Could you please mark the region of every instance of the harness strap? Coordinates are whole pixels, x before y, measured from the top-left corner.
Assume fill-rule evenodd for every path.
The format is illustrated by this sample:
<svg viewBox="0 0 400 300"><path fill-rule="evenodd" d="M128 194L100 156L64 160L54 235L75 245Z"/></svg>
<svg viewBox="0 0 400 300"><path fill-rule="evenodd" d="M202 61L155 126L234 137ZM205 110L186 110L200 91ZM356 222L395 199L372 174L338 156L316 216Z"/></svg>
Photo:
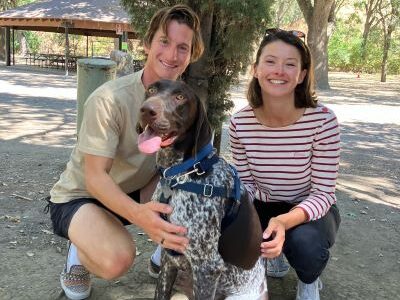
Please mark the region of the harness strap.
<svg viewBox="0 0 400 300"><path fill-rule="evenodd" d="M208 144L200 151L196 158L189 159L178 165L165 169L160 168L161 176L160 183L163 185L168 185L171 190L176 189L180 189L185 191L195 193L207 197L222 197L230 200L225 209L225 214L221 224L221 229L222 231L230 225L235 219L238 214L240 207L240 179L235 168L231 165L229 165L231 171L234 179L234 187L230 190L226 187L216 186L207 183L203 184L187 181L189 174L194 173L197 175L202 175L207 171L212 168L213 165L219 161L219 157L215 155L207 157L213 150L212 145ZM162 192L160 199L160 202L169 204L170 196L166 197ZM179 256L181 254L173 250L165 249L171 256ZM167 217L165 214L161 214L162 218L167 221ZM182 175L183 171L184 172L192 168L194 169Z"/></svg>
<svg viewBox="0 0 400 300"><path fill-rule="evenodd" d="M228 197L229 199L228 192L225 188L221 187L216 187L211 184L200 184L192 182L184 182L186 183L178 184L178 183L172 187L170 188L176 189L174 188L179 189L198 194L207 197Z"/></svg>
<svg viewBox="0 0 400 300"><path fill-rule="evenodd" d="M160 168L161 173L162 171L162 176L167 179L175 176L188 170L195 167L196 164L201 161L205 158L213 151L213 147L211 143L209 143L198 152L195 156L191 158L186 160L180 164L164 169Z"/></svg>

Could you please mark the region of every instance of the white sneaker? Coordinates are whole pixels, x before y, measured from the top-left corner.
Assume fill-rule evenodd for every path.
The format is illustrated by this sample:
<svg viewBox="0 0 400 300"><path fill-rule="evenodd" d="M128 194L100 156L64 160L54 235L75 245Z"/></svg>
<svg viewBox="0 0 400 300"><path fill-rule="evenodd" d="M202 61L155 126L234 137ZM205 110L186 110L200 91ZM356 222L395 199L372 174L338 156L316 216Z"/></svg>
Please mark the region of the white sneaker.
<svg viewBox="0 0 400 300"><path fill-rule="evenodd" d="M300 280L298 280L297 289L296 300L320 300L319 292L322 288L322 284L321 280L318 278L312 283L308 284L304 283Z"/></svg>
<svg viewBox="0 0 400 300"><path fill-rule="evenodd" d="M78 264L71 266L69 271L67 271L67 263L66 263L63 270L60 275L60 280L61 286L67 298L73 300L80 300L85 299L89 297L91 292L91 281L90 274L83 265ZM67 261L68 261L70 249L72 244L68 241Z"/></svg>
<svg viewBox="0 0 400 300"><path fill-rule="evenodd" d="M276 278L280 278L285 276L289 271L290 267L288 263L286 261L283 253L282 252L279 256L273 259L267 259L267 276Z"/></svg>
<svg viewBox="0 0 400 300"><path fill-rule="evenodd" d="M71 267L69 272L66 271L66 265L60 276L60 280L61 286L67 298L73 300L79 300L89 298L91 290L91 286L90 273L81 265L75 265Z"/></svg>

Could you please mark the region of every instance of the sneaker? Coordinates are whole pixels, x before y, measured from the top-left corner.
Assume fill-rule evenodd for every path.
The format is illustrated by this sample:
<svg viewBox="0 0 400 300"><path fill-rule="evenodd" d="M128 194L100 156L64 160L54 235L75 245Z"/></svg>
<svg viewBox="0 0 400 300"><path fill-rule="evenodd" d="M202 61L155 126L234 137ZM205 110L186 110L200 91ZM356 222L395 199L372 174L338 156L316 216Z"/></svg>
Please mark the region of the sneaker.
<svg viewBox="0 0 400 300"><path fill-rule="evenodd" d="M277 278L281 278L285 276L289 271L290 267L288 263L287 263L283 254L282 252L279 256L273 259L267 259L267 276Z"/></svg>
<svg viewBox="0 0 400 300"><path fill-rule="evenodd" d="M65 293L68 299L75 300L79 300L88 298L90 294L91 290L91 286L90 273L81 265L72 265L69 272L67 272L66 264L63 271L60 276L61 286Z"/></svg>
<svg viewBox="0 0 400 300"><path fill-rule="evenodd" d="M160 266L153 262L151 258L150 257L148 267L148 271L149 275L153 278L158 279L160 271Z"/></svg>
<svg viewBox="0 0 400 300"><path fill-rule="evenodd" d="M313 283L309 284L304 283L300 280L298 280L297 289L296 300L320 300L319 292L322 288L322 283L321 281L318 277Z"/></svg>

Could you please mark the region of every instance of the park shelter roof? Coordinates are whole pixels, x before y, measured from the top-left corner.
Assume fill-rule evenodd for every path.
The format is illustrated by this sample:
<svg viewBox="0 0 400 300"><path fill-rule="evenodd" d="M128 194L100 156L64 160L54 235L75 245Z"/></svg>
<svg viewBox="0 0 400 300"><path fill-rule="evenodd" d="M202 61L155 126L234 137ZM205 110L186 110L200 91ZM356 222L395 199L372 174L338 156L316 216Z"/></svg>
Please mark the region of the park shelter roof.
<svg viewBox="0 0 400 300"><path fill-rule="evenodd" d="M123 9L119 0L94 0L90 1L74 0L44 0L38 2L5 11L0 13L0 26L6 27L7 26L20 30L43 31L64 33L67 25L69 29L69 33L92 36L101 36L116 37L123 32L128 32L129 38L136 38L130 23L129 15Z"/></svg>

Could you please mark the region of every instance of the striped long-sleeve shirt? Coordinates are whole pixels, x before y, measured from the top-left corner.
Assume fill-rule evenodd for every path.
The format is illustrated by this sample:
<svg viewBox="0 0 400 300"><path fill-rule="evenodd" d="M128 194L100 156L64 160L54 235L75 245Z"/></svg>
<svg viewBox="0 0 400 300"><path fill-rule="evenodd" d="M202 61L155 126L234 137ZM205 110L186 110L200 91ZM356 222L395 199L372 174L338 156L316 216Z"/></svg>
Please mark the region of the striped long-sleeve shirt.
<svg viewBox="0 0 400 300"><path fill-rule="evenodd" d="M247 106L232 116L229 130L232 155L240 177L251 197L265 202L282 202L293 203L306 212L309 221L318 219L324 216L330 208L332 204L336 203L335 188L339 163L340 141L339 127L335 114L325 106L320 105L315 108L307 108L301 118L293 124L285 127L275 128L266 127L258 122L251 107Z"/></svg>

